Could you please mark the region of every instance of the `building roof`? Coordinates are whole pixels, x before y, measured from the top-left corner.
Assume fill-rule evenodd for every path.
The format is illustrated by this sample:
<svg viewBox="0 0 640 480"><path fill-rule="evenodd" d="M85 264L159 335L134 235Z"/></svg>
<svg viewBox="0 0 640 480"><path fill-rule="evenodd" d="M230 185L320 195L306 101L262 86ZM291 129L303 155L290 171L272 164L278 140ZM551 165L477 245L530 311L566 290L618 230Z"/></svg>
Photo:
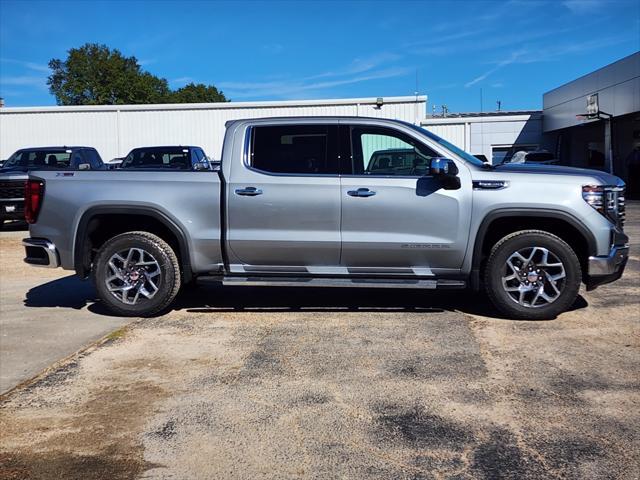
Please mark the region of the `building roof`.
<svg viewBox="0 0 640 480"><path fill-rule="evenodd" d="M427 120L434 119L451 118L484 117L499 117L503 116L524 115L529 115L540 114L543 112L540 110L513 110L509 111L500 111L478 112L469 112L449 113L445 116L433 115L427 115L426 118Z"/></svg>
<svg viewBox="0 0 640 480"><path fill-rule="evenodd" d="M0 108L0 114L21 113L51 113L66 112L121 111L188 110L248 109L253 108L267 108L290 107L350 105L377 105L381 99L383 104L418 103L423 103L427 101L427 96L413 96L377 97L309 100L269 101L245 102L190 103L178 104L153 104L131 105L98 105L64 106L18 107L6 107Z"/></svg>

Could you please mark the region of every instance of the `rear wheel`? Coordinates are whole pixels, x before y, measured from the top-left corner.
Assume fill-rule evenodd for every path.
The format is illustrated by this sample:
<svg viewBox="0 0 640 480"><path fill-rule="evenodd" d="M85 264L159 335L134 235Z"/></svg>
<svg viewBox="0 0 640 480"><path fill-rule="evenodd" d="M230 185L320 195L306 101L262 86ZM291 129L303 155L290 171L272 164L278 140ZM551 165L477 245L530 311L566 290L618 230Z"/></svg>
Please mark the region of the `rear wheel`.
<svg viewBox="0 0 640 480"><path fill-rule="evenodd" d="M498 310L509 317L521 319L546 319L553 318L573 305L577 297L582 277L580 263L575 253L568 244L558 237L547 232L536 230L528 230L513 233L505 237L494 246L487 262L485 273L485 286L489 297Z"/></svg>
<svg viewBox="0 0 640 480"><path fill-rule="evenodd" d="M179 291L181 282L178 259L170 246L159 237L150 233L138 231L125 233L114 237L105 242L96 256L92 275L99 298L114 313L125 316L150 316L158 313L170 305Z"/></svg>

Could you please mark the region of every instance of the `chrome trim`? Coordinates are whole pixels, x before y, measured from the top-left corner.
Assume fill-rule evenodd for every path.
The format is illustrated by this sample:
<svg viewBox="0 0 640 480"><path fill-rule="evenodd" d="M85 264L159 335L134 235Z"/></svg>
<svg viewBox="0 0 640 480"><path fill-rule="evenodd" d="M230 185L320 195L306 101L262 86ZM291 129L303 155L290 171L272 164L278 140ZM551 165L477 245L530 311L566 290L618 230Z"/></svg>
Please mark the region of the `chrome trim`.
<svg viewBox="0 0 640 480"><path fill-rule="evenodd" d="M361 187L356 190L351 190L347 191L347 195L353 197L359 197L363 198L370 197L376 195L376 192L369 189L365 187Z"/></svg>
<svg viewBox="0 0 640 480"><path fill-rule="evenodd" d="M247 187L243 188L235 189L235 194L241 196L257 196L263 194L262 190L255 187Z"/></svg>
<svg viewBox="0 0 640 480"><path fill-rule="evenodd" d="M37 261L29 261L30 256L24 258L24 262L37 267L52 268L56 268L60 266L59 257L55 245L50 241L43 239L36 239L28 238L22 240L22 246L27 247L40 248L44 250L48 263L44 264Z"/></svg>
<svg viewBox="0 0 640 480"><path fill-rule="evenodd" d="M474 190L499 190L509 187L509 181L495 180L475 180L472 182Z"/></svg>
<svg viewBox="0 0 640 480"><path fill-rule="evenodd" d="M593 276L609 275L617 272L622 264L627 260L629 252L629 245L623 246L613 246L608 256L603 257L595 256L590 256L588 260L588 275Z"/></svg>
<svg viewBox="0 0 640 480"><path fill-rule="evenodd" d="M289 287L294 286L307 287L348 287L371 288L402 288L433 289L437 288L437 280L431 280L395 279L335 278L292 277L224 277L222 281L223 285L260 286L276 286Z"/></svg>

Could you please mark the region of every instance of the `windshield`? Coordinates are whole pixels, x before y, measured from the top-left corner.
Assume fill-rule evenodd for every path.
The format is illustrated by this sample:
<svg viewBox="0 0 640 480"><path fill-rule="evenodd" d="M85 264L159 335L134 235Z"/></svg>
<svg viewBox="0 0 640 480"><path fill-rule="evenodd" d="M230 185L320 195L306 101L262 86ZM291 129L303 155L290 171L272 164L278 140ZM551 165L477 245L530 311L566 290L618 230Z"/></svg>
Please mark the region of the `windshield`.
<svg viewBox="0 0 640 480"><path fill-rule="evenodd" d="M472 155L466 152L458 147L425 129L407 122L402 122L403 124L408 126L414 130L426 136L430 139L441 145L447 149L460 157L466 161L472 164L477 166L481 166L485 165L485 163Z"/></svg>
<svg viewBox="0 0 640 480"><path fill-rule="evenodd" d="M71 154L71 150L52 149L42 150L22 150L15 153L2 165L2 169L22 169L26 170L33 169L60 168L65 168L69 167Z"/></svg>
<svg viewBox="0 0 640 480"><path fill-rule="evenodd" d="M154 148L142 148L132 150L123 161L120 168L124 169L131 168L145 168L154 169L158 168L185 169L191 169L191 163L189 149L181 147L156 147Z"/></svg>

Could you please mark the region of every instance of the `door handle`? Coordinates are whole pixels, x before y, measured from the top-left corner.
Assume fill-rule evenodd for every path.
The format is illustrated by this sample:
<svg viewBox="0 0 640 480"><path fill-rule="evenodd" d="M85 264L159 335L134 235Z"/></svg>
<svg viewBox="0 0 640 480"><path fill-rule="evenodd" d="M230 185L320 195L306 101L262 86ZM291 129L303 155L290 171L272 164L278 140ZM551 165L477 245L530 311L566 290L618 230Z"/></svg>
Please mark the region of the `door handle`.
<svg viewBox="0 0 640 480"><path fill-rule="evenodd" d="M376 192L368 189L369 188L358 188L357 190L353 190L347 191L347 195L354 197L370 197L376 195Z"/></svg>
<svg viewBox="0 0 640 480"><path fill-rule="evenodd" d="M236 189L235 192L237 195L244 196L255 196L260 195L264 192L260 189L255 188L257 187L246 187L244 188Z"/></svg>

